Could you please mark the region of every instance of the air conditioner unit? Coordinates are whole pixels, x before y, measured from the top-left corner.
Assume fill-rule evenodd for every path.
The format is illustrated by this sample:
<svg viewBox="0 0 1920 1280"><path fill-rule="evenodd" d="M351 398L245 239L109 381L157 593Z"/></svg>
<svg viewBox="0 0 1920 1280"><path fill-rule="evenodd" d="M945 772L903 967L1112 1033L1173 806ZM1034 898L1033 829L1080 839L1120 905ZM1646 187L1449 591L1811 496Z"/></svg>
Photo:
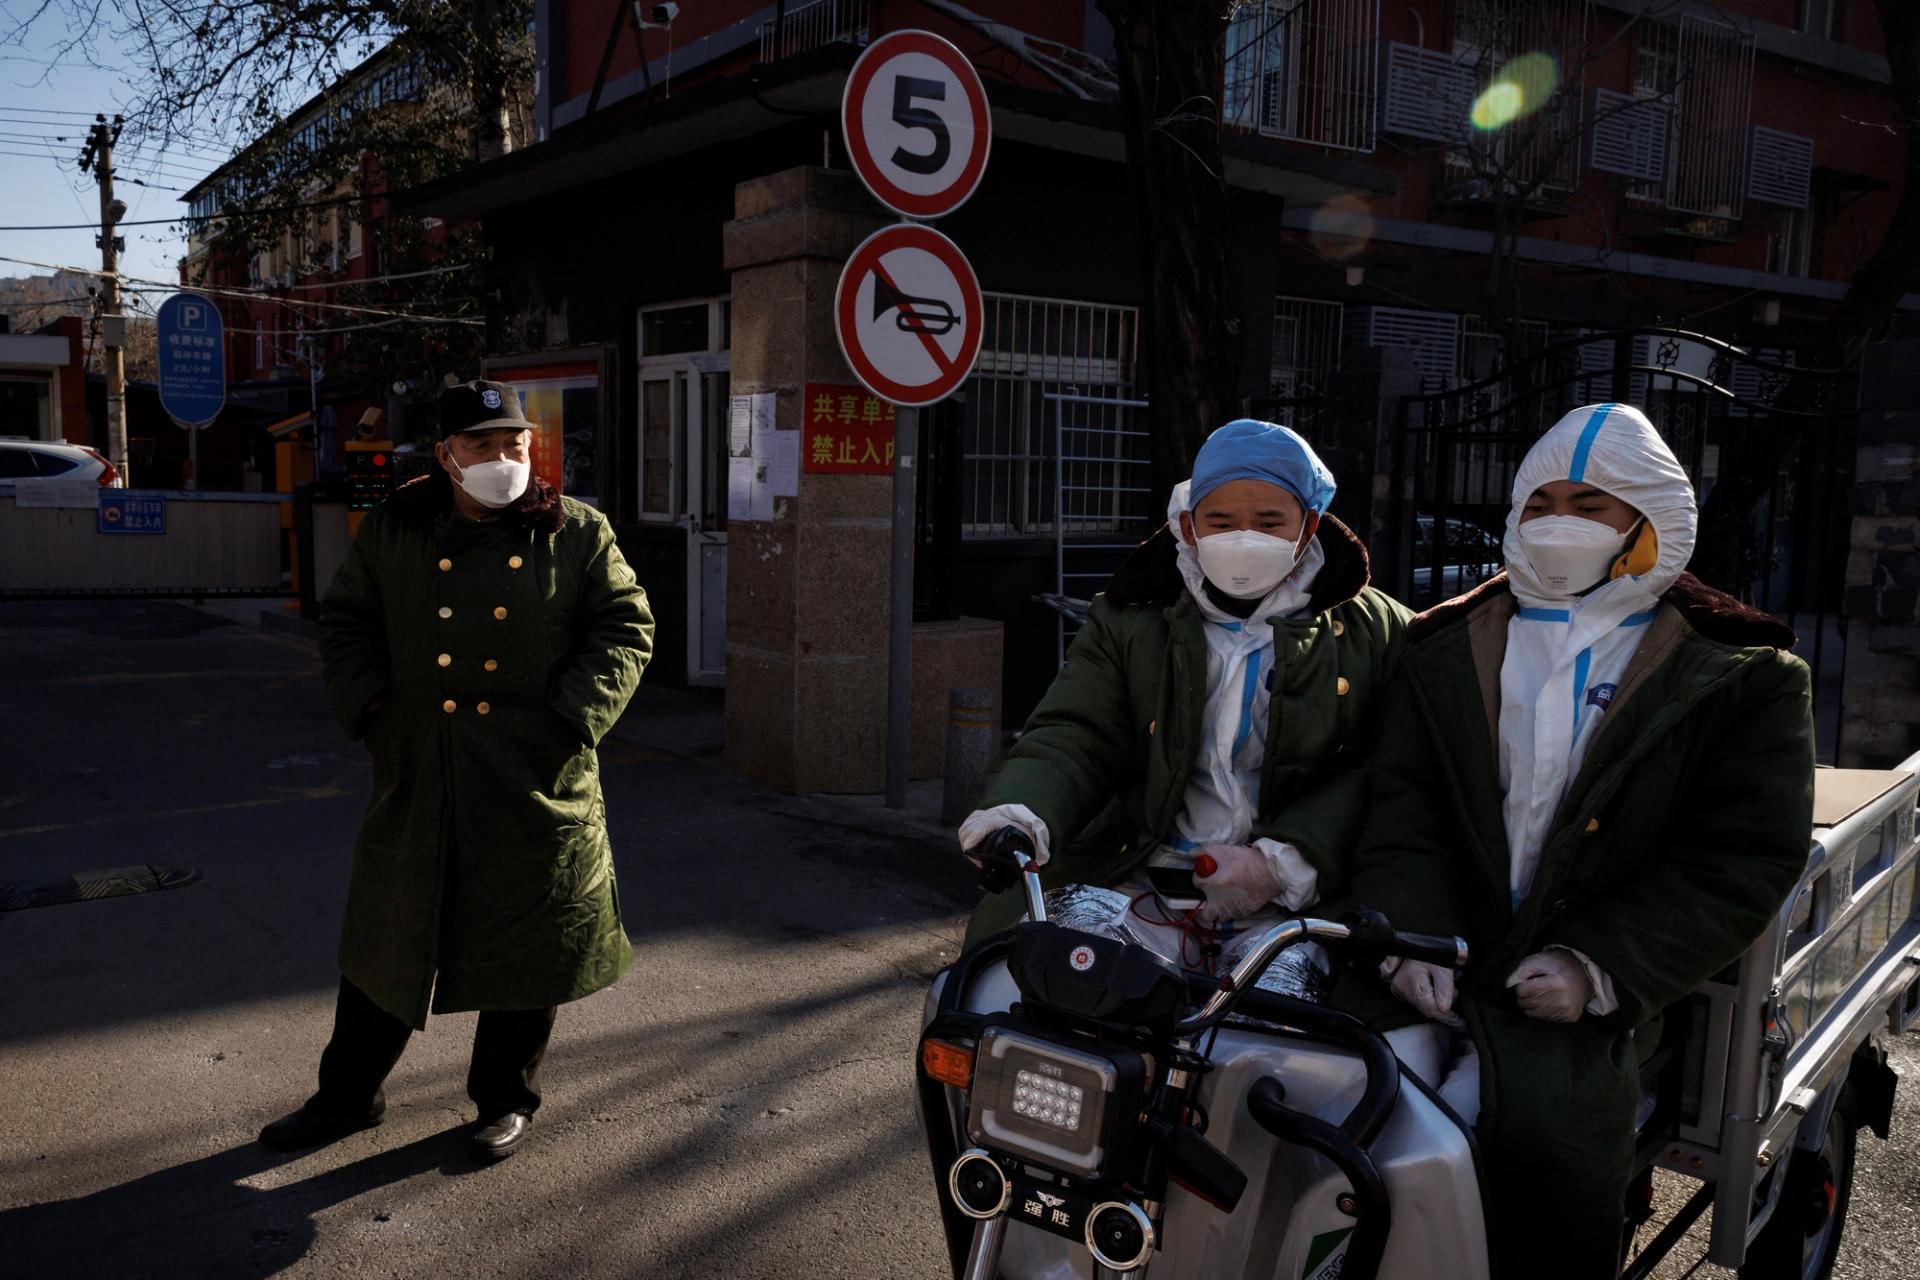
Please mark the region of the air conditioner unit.
<svg viewBox="0 0 1920 1280"><path fill-rule="evenodd" d="M1632 95L1597 89L1590 160L1592 168L1652 183L1666 181L1672 109L1671 105L1654 99L1637 99Z"/></svg>
<svg viewBox="0 0 1920 1280"><path fill-rule="evenodd" d="M1346 313L1346 341L1351 345L1397 348L1408 352L1427 387L1435 389L1451 385L1457 373L1460 317L1452 313L1386 306L1349 307Z"/></svg>
<svg viewBox="0 0 1920 1280"><path fill-rule="evenodd" d="M1398 43L1389 43L1381 127L1387 132L1451 143L1466 141L1472 102L1472 69L1456 61L1450 54Z"/></svg>
<svg viewBox="0 0 1920 1280"><path fill-rule="evenodd" d="M1755 125L1753 132L1746 194L1750 198L1790 207L1803 209L1808 207L1815 140L1811 138Z"/></svg>

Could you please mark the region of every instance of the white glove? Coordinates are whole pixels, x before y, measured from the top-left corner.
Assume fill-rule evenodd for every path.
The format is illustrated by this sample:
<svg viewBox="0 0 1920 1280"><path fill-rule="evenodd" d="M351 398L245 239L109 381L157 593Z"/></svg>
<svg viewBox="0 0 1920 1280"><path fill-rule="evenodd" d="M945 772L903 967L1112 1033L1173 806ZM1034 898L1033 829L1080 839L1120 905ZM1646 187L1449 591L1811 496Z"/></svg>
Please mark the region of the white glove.
<svg viewBox="0 0 1920 1280"><path fill-rule="evenodd" d="M1195 883L1206 896L1199 910L1200 919L1210 923L1240 919L1266 908L1280 895L1284 885L1277 867L1264 850L1248 845L1210 844L1202 847L1196 855L1210 855L1218 864L1212 876L1195 876Z"/></svg>
<svg viewBox="0 0 1920 1280"><path fill-rule="evenodd" d="M1013 826L1025 832L1033 844L1035 866L1044 866L1049 858L1049 833L1046 823L1024 805L1010 804L974 812L964 820L959 829L959 841L962 852L970 856L975 847L1004 827Z"/></svg>
<svg viewBox="0 0 1920 1280"><path fill-rule="evenodd" d="M1401 958L1391 973L1389 985L1394 995L1413 1006L1425 1017L1438 1021L1446 1020L1451 1013L1455 990L1455 976L1453 970L1423 962Z"/></svg>
<svg viewBox="0 0 1920 1280"><path fill-rule="evenodd" d="M1507 979L1505 985L1514 989L1522 1011L1533 1018L1560 1023L1576 1023L1595 993L1585 965L1577 956L1565 950L1548 950L1525 958Z"/></svg>

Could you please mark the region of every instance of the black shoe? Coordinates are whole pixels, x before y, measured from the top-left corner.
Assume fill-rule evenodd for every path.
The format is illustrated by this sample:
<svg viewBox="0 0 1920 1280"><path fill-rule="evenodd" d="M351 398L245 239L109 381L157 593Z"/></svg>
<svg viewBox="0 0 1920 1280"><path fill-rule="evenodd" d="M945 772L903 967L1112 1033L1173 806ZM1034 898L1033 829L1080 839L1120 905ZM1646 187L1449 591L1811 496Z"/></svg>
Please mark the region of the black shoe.
<svg viewBox="0 0 1920 1280"><path fill-rule="evenodd" d="M316 1108L309 1102L293 1113L265 1126L259 1134L261 1144L275 1151L293 1151L326 1145L359 1131L381 1124L385 1106L383 1100L378 1100L366 1113L346 1114Z"/></svg>
<svg viewBox="0 0 1920 1280"><path fill-rule="evenodd" d="M470 1157L480 1161L497 1161L513 1154L524 1140L531 1127L533 1117L527 1112L512 1111L492 1121L479 1125L468 1139L467 1149Z"/></svg>

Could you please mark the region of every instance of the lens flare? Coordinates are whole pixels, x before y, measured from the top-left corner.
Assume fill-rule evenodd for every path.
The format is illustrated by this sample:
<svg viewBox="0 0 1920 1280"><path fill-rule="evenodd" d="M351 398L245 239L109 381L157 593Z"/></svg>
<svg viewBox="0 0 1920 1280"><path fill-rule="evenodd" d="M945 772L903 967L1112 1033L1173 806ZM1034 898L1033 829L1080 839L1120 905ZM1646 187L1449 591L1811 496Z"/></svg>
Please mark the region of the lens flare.
<svg viewBox="0 0 1920 1280"><path fill-rule="evenodd" d="M1470 114L1471 124L1480 131L1495 131L1543 108L1552 97L1559 84L1559 66L1551 54L1535 52L1522 55L1503 66L1493 80L1474 102Z"/></svg>
<svg viewBox="0 0 1920 1280"><path fill-rule="evenodd" d="M1374 216L1365 201L1356 196L1342 195L1333 198L1314 210L1309 227L1309 241L1317 252L1332 260L1344 262L1357 256L1369 245L1375 230Z"/></svg>

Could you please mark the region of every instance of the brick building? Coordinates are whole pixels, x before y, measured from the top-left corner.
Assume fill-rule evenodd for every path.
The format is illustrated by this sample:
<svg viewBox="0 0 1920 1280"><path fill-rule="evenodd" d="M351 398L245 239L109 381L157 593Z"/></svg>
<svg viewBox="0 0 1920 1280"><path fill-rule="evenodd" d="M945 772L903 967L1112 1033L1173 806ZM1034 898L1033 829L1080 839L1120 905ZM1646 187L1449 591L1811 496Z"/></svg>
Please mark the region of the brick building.
<svg viewBox="0 0 1920 1280"><path fill-rule="evenodd" d="M1116 403L1062 423L1064 393L1123 402L1142 395L1146 337L1109 27L1090 0L816 0L811 4L700 3L640 29L616 0L545 0L536 7L535 145L402 195L405 208L482 223L489 248L489 366L498 376L549 383L568 396L568 447L592 450L595 490L663 616L658 676L727 686L737 765L792 787L872 785L876 688L884 682L885 478L811 476L765 520L727 519L727 407L732 394L773 391L781 426L800 426L807 388L850 383L826 317L839 265L861 236L890 220L849 174L836 114L847 71L865 42L890 29L929 28L971 57L987 84L996 139L982 187L939 227L967 252L988 296L983 353L963 391L923 416L916 588L933 684L999 663L1008 720L1020 718L1053 673L1060 622L1037 597L1069 586L1076 554L1092 576L1154 519L1127 436L1138 410ZM1773 0L1414 0L1268 0L1240 5L1224 30L1223 145L1243 287L1242 393L1249 409L1291 418L1321 442L1345 482L1335 511L1371 535L1385 585L1413 590L1419 539L1454 522L1415 514L1396 488L1415 462L1394 451L1408 400L1481 381L1527 353L1594 332L1658 325L1688 328L1790 367L1819 335L1898 201L1906 161L1872 7ZM1645 338L1618 363L1707 370L1714 347ZM1110 466L1060 465L1059 425L1116 450ZM1824 536L1841 516L1823 506L1792 558L1839 566ZM1001 629L935 637L935 620L984 619ZM1717 443L1694 460L1705 493L1721 460ZM1838 570L1795 597L1838 599ZM1485 513L1462 507L1463 537ZM1653 394L1645 372L1620 385Z"/></svg>

